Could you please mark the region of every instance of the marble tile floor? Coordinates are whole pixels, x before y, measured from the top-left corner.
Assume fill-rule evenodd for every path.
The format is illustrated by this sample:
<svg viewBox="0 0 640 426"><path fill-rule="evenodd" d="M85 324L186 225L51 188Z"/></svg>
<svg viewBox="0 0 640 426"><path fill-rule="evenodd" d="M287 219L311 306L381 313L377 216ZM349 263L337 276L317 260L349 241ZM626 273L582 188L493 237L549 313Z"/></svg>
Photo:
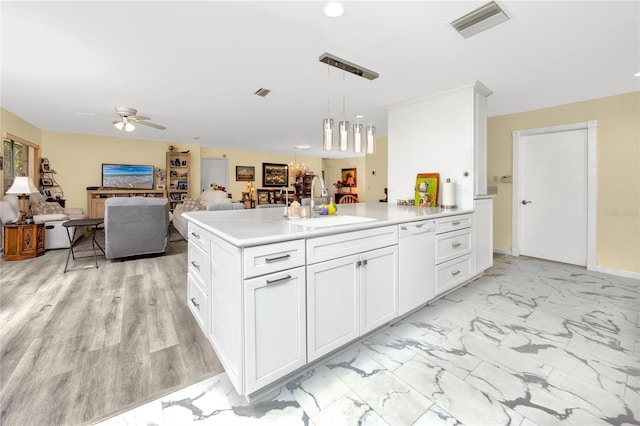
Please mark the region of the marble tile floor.
<svg viewBox="0 0 640 426"><path fill-rule="evenodd" d="M522 257L498 256L487 274L319 365L276 390L269 397L250 403L238 396L224 373L104 421L104 425L429 425L640 425L640 281L587 271L581 267Z"/></svg>

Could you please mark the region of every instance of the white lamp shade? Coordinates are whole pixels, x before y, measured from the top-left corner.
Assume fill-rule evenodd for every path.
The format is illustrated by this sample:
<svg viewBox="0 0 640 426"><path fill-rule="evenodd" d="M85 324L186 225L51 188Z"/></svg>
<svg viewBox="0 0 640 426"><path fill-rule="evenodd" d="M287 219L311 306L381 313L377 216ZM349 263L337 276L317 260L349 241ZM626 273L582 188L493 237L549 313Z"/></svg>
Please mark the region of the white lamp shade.
<svg viewBox="0 0 640 426"><path fill-rule="evenodd" d="M323 149L326 151L331 151L333 148L333 119L328 118L323 120Z"/></svg>
<svg viewBox="0 0 640 426"><path fill-rule="evenodd" d="M130 122L127 121L124 126L124 130L127 132L133 132L131 131L135 130L135 126Z"/></svg>
<svg viewBox="0 0 640 426"><path fill-rule="evenodd" d="M125 123L122 121L118 121L114 123L114 126L119 130L123 130Z"/></svg>
<svg viewBox="0 0 640 426"><path fill-rule="evenodd" d="M27 176L16 176L12 185L6 192L8 194L25 194L38 193L39 191L35 186L31 178Z"/></svg>
<svg viewBox="0 0 640 426"><path fill-rule="evenodd" d="M376 128L373 126L367 126L366 129L366 138L367 150L367 154L374 154L375 152L375 148Z"/></svg>
<svg viewBox="0 0 640 426"><path fill-rule="evenodd" d="M353 151L356 153L361 153L363 149L363 125L361 124L355 124L353 127Z"/></svg>

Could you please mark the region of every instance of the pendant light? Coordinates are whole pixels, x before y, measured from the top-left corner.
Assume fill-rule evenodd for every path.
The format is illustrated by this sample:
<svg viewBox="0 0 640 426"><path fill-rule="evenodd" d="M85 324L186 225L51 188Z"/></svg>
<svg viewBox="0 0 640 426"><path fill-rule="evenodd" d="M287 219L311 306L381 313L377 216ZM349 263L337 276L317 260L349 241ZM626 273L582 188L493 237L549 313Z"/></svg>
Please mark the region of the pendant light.
<svg viewBox="0 0 640 426"><path fill-rule="evenodd" d="M366 138L367 154L374 154L375 152L375 146L376 130L375 126L370 125L366 127Z"/></svg>
<svg viewBox="0 0 640 426"><path fill-rule="evenodd" d="M331 151L333 148L333 120L330 116L330 97L329 93L330 77L330 68L327 64L328 75L327 94L327 111L328 109L327 117L323 121L323 131L322 135L323 141L323 150L327 151Z"/></svg>
<svg viewBox="0 0 640 426"><path fill-rule="evenodd" d="M338 150L342 152L348 151L349 122L346 119L346 98L344 92L345 73L343 70L343 120L339 122L338 146Z"/></svg>
<svg viewBox="0 0 640 426"><path fill-rule="evenodd" d="M356 123L353 127L353 153L362 153L363 149L363 125L359 123L359 118L365 117L363 115L359 114L355 116L356 118Z"/></svg>

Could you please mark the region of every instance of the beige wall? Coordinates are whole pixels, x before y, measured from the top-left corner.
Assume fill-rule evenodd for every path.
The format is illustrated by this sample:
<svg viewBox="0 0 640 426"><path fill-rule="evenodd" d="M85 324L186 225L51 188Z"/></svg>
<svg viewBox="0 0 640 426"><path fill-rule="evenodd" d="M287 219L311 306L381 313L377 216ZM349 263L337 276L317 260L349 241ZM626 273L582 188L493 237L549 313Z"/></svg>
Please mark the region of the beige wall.
<svg viewBox="0 0 640 426"><path fill-rule="evenodd" d="M40 145L42 132L37 128L14 114L4 109L0 108L0 132L2 135L6 134L10 134L32 143ZM3 191L4 185L4 174L0 171L0 191ZM38 181L39 176L32 176L36 185ZM4 155L3 154L0 147L0 155ZM31 167L35 167L32 163Z"/></svg>
<svg viewBox="0 0 640 426"><path fill-rule="evenodd" d="M492 183L492 176L512 175L512 131L545 127L594 120L598 121L597 140L597 162L596 261L599 266L616 270L640 273L640 91L626 94L538 110L489 118L488 123L488 185L499 186L494 202L494 246L498 249L511 250L512 228L512 184Z"/></svg>
<svg viewBox="0 0 640 426"><path fill-rule="evenodd" d="M229 186L226 191L232 194L234 200L240 200L243 191L246 191L246 182L241 181L237 183L235 174L236 166L254 166L256 175L253 184L254 188L263 188L262 163L290 164L291 162L299 164L304 163L309 171L320 174L322 170L322 162L321 158L313 157L306 157L298 155L292 155L269 153L261 153L212 148L201 148L201 158L207 158L224 157L228 159L229 173L228 180Z"/></svg>
<svg viewBox="0 0 640 426"><path fill-rule="evenodd" d="M91 186L101 186L101 163L150 164L157 168L166 168L166 154L169 145L173 144L180 151L190 149L192 156L192 179L199 179L199 145L183 145L166 142L151 141L136 139L125 139L100 136L44 131L42 137L42 156L48 158L52 169L57 171L55 178L64 191L67 207L81 207L86 209L86 187ZM197 195L198 191L192 183L192 195Z"/></svg>
<svg viewBox="0 0 640 426"><path fill-rule="evenodd" d="M366 174L367 178L366 195L366 200L369 202L374 202L385 198L384 189L387 188L388 152L388 139L387 136L376 138L376 151L374 154L366 156Z"/></svg>

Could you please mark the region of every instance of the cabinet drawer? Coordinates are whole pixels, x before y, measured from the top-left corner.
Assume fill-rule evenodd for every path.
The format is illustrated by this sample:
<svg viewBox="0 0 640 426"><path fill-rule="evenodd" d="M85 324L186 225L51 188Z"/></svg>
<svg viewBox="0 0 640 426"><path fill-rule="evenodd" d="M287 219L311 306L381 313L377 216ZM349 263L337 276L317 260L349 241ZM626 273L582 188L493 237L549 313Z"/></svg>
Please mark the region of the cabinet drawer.
<svg viewBox="0 0 640 426"><path fill-rule="evenodd" d="M246 248L243 253L243 263L244 277L247 278L258 276L305 265L305 245L304 240L295 240L286 242Z"/></svg>
<svg viewBox="0 0 640 426"><path fill-rule="evenodd" d="M195 243L190 240L188 244L188 272L199 279L200 282L205 282L205 277L209 277L209 263L207 253ZM204 293L208 296L208 292L203 288Z"/></svg>
<svg viewBox="0 0 640 426"><path fill-rule="evenodd" d="M208 336L207 326L208 322L208 298L202 290L202 283L197 281L199 280L188 273L188 298L187 303L198 324L205 334L205 336Z"/></svg>
<svg viewBox="0 0 640 426"><path fill-rule="evenodd" d="M436 219L436 233L438 234L442 233L456 230L471 227L472 223L472 214L466 214L460 215L440 218Z"/></svg>
<svg viewBox="0 0 640 426"><path fill-rule="evenodd" d="M398 226L387 226L383 227L345 233L322 237L314 238L307 240L307 264L312 264L362 252L398 244Z"/></svg>
<svg viewBox="0 0 640 426"><path fill-rule="evenodd" d="M457 231L436 235L436 264L442 263L460 256L471 252L471 229L469 228Z"/></svg>
<svg viewBox="0 0 640 426"><path fill-rule="evenodd" d="M208 251L207 243L209 239L207 238L208 232L199 226L190 222L188 224L188 241L194 243L207 253Z"/></svg>
<svg viewBox="0 0 640 426"><path fill-rule="evenodd" d="M436 266L436 295L441 294L468 280L472 276L471 254L466 255Z"/></svg>

